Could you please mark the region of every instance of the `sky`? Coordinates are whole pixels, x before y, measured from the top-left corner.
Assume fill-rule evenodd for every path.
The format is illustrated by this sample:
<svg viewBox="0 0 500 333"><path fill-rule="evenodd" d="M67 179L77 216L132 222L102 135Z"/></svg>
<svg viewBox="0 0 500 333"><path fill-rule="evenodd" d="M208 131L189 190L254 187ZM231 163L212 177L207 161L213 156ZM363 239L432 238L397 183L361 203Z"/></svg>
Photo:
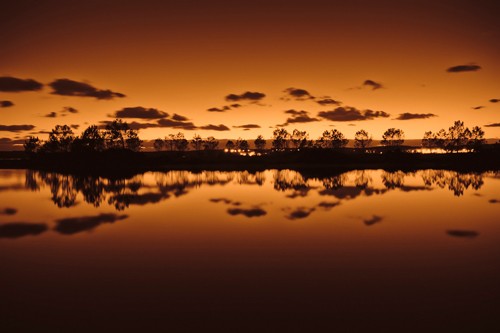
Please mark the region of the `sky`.
<svg viewBox="0 0 500 333"><path fill-rule="evenodd" d="M6 146L22 142L29 134L45 139L56 124L71 124L77 135L91 124L101 125L120 117L139 130L139 137L147 140L182 131L189 140L195 133L205 137L254 139L260 134L269 139L276 127L306 130L312 139L318 138L324 130L336 129L352 140L356 131L365 129L378 140L389 127L401 128L408 139L420 139L424 133L450 127L455 120L463 120L466 126L482 126L488 138L500 138L500 1L411 1L264 0L102 1L18 1L2 4L0 15L0 142Z"/></svg>

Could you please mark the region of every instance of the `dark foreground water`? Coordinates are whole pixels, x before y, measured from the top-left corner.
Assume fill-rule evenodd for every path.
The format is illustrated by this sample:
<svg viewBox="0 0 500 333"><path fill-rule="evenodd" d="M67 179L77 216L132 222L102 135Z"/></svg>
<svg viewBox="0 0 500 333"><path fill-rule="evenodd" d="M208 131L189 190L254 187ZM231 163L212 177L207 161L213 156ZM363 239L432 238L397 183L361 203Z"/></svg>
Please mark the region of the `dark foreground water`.
<svg viewBox="0 0 500 333"><path fill-rule="evenodd" d="M461 173L439 170L424 170L410 173L373 170L331 175L308 175L289 170L257 172L204 172L174 171L163 173L148 173L123 180L76 176L21 170L0 170L0 328L2 332L97 332L150 331L307 332L500 332L500 173Z"/></svg>

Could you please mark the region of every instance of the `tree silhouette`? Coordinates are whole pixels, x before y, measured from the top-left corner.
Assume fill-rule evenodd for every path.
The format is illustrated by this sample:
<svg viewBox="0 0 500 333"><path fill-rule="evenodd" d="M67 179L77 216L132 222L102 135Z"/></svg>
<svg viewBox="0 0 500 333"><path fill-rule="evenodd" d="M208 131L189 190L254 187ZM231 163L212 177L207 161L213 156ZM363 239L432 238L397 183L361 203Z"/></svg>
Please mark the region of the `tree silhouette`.
<svg viewBox="0 0 500 333"><path fill-rule="evenodd" d="M468 148L474 151L479 151L485 142L484 135L485 134L483 130L478 126L474 126L476 127L473 127L470 133L470 137L467 144Z"/></svg>
<svg viewBox="0 0 500 333"><path fill-rule="evenodd" d="M296 150L304 147L307 145L308 133L305 131L299 131L298 129L294 129L291 135L291 140Z"/></svg>
<svg viewBox="0 0 500 333"><path fill-rule="evenodd" d="M404 142L404 132L400 129L393 128L389 128L389 129L385 131L382 137L383 139L381 142L382 145L390 147L397 147L401 146Z"/></svg>
<svg viewBox="0 0 500 333"><path fill-rule="evenodd" d="M182 152L188 149L188 142L183 133L179 132L179 133L175 135L174 140L174 144L177 151L181 151Z"/></svg>
<svg viewBox="0 0 500 333"><path fill-rule="evenodd" d="M257 150L261 151L264 150L264 149L266 145L266 140L262 137L264 136L260 135L255 139L254 144Z"/></svg>
<svg viewBox="0 0 500 333"><path fill-rule="evenodd" d="M289 141L290 139L290 135L287 130L283 128L278 128L280 129L275 129L273 132L273 138L272 146L274 150L283 150L288 148Z"/></svg>
<svg viewBox="0 0 500 333"><path fill-rule="evenodd" d="M50 152L68 152L71 150L71 146L75 138L72 130L69 126L65 125L56 125L49 135L49 139L43 146L44 150Z"/></svg>
<svg viewBox="0 0 500 333"><path fill-rule="evenodd" d="M32 154L38 152L39 148L40 150L41 143L38 137L30 136L25 140L25 142L23 145L26 153Z"/></svg>
<svg viewBox="0 0 500 333"><path fill-rule="evenodd" d="M228 140L226 143L225 148L228 152L232 152L233 149L234 151L235 146L234 142L232 140Z"/></svg>
<svg viewBox="0 0 500 333"><path fill-rule="evenodd" d="M191 146L192 146L194 150L198 151L201 150L202 146L203 144L204 146L204 142L202 139L199 135L195 134L193 137L193 138L191 141Z"/></svg>
<svg viewBox="0 0 500 333"><path fill-rule="evenodd" d="M157 151L161 151L165 145L164 139L163 141L161 138L157 138L154 142L154 146L153 144L155 150Z"/></svg>
<svg viewBox="0 0 500 333"><path fill-rule="evenodd" d="M79 142L81 149L85 151L100 151L104 150L105 146L105 140L103 135L96 125L91 125L82 133Z"/></svg>
<svg viewBox="0 0 500 333"><path fill-rule="evenodd" d="M173 151L176 149L175 142L175 135L173 134L168 134L168 136L166 136L164 140L167 150Z"/></svg>
<svg viewBox="0 0 500 333"><path fill-rule="evenodd" d="M356 148L360 148L364 150L371 145L372 141L372 138L367 131L363 130L360 130L355 133L354 141L354 145Z"/></svg>
<svg viewBox="0 0 500 333"><path fill-rule="evenodd" d="M462 149L467 145L469 137L471 136L471 132L468 128L464 126L464 121L455 121L453 126L449 127L447 138L446 147L447 150L454 151L456 152Z"/></svg>
<svg viewBox="0 0 500 333"><path fill-rule="evenodd" d="M134 151L140 148L141 141L138 137L137 131L130 129L129 125L125 121L124 123L121 119L117 119L112 122L106 125L104 136L106 141L106 146L111 149L123 149L127 148Z"/></svg>
<svg viewBox="0 0 500 333"><path fill-rule="evenodd" d="M203 146L205 150L215 150L218 146L219 145L219 141L212 136L210 136L210 137L203 141Z"/></svg>
<svg viewBox="0 0 500 333"><path fill-rule="evenodd" d="M249 146L248 141L241 138L238 138L236 142L236 145L237 149L242 150L240 151L248 152L249 148Z"/></svg>
<svg viewBox="0 0 500 333"><path fill-rule="evenodd" d="M335 129L334 129L330 131L327 131L329 130L324 131L320 140L324 148L329 148L336 149L345 147L348 143L349 139L348 141L343 134L339 131Z"/></svg>

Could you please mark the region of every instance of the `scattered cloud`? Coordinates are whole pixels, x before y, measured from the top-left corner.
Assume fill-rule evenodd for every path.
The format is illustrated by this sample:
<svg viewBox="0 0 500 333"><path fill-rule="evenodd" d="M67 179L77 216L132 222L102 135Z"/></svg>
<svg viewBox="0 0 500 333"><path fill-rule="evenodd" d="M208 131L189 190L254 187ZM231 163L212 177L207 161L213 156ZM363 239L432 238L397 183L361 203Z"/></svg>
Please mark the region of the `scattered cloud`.
<svg viewBox="0 0 500 333"><path fill-rule="evenodd" d="M450 236L456 237L465 238L471 239L476 237L480 234L478 232L469 230L447 230L446 233Z"/></svg>
<svg viewBox="0 0 500 333"><path fill-rule="evenodd" d="M436 117L436 115L431 113L424 114L414 113L402 113L396 118L394 119L399 120L406 120L421 119L425 119L433 117Z"/></svg>
<svg viewBox="0 0 500 333"><path fill-rule="evenodd" d="M319 121L319 119L310 117L308 112L304 110L298 110L290 109L283 112L287 114L291 115L291 117L287 118L285 123L277 126L288 126L289 124L296 123L306 123Z"/></svg>
<svg viewBox="0 0 500 333"><path fill-rule="evenodd" d="M472 109L477 110L479 110L485 108L485 106L475 106L477 107L472 107Z"/></svg>
<svg viewBox="0 0 500 333"><path fill-rule="evenodd" d="M487 127L500 127L500 123L494 123L485 125L483 126Z"/></svg>
<svg viewBox="0 0 500 333"><path fill-rule="evenodd" d="M38 235L48 230L47 224L41 223L31 223L18 222L11 223L0 225L0 238L8 238L12 239L19 238L25 236L33 236Z"/></svg>
<svg viewBox="0 0 500 333"><path fill-rule="evenodd" d="M227 210L228 214L229 214L233 216L238 215L243 215L249 218L256 217L258 217L266 215L267 213L266 211L260 208L252 208L248 209L238 208L230 208Z"/></svg>
<svg viewBox="0 0 500 333"><path fill-rule="evenodd" d="M385 87L380 83L372 80L365 80L362 86L364 87L368 87L372 89L373 90L375 90L380 89Z"/></svg>
<svg viewBox="0 0 500 333"><path fill-rule="evenodd" d="M220 108L214 107L207 109L208 112L224 112L232 109L228 106L224 106Z"/></svg>
<svg viewBox="0 0 500 333"><path fill-rule="evenodd" d="M477 65L472 64L468 64L466 65L461 65L450 67L446 70L447 72L452 73L464 72L473 71L477 71L481 69L481 67Z"/></svg>
<svg viewBox="0 0 500 333"><path fill-rule="evenodd" d="M57 113L55 112L51 112L47 114L43 117L51 118L55 118L57 117Z"/></svg>
<svg viewBox="0 0 500 333"><path fill-rule="evenodd" d="M225 125L221 124L217 125L209 124L210 125L200 126L199 129L206 130L223 131L229 131L230 129Z"/></svg>
<svg viewBox="0 0 500 333"><path fill-rule="evenodd" d="M65 218L56 220L57 225L54 230L62 234L69 235L85 231L90 231L94 229L102 224L107 223L111 223L128 218L128 215L119 215L112 213L104 213L94 216L88 216L69 218Z"/></svg>
<svg viewBox="0 0 500 333"><path fill-rule="evenodd" d="M179 121L172 118L166 118L162 119L157 120L159 121L157 126L149 126L152 127L162 127L180 129L189 130L193 130L197 129L197 126L192 122L191 122L184 120Z"/></svg>
<svg viewBox="0 0 500 333"><path fill-rule="evenodd" d="M0 101L0 107L1 107L5 108L14 106L14 103L12 101L4 100L5 101Z"/></svg>
<svg viewBox="0 0 500 333"><path fill-rule="evenodd" d="M383 219L384 218L376 215L373 215L373 217L369 219L364 219L363 221L365 225L369 226L373 225L377 223L380 223Z"/></svg>
<svg viewBox="0 0 500 333"><path fill-rule="evenodd" d="M180 115L176 113L174 113L172 117L173 120L180 121L185 121L190 120L187 117Z"/></svg>
<svg viewBox="0 0 500 333"><path fill-rule="evenodd" d="M238 108L242 107L242 105L237 103L233 103L235 104L231 104L230 107L233 108Z"/></svg>
<svg viewBox="0 0 500 333"><path fill-rule="evenodd" d="M126 107L120 110L116 111L114 115L110 115L110 117L117 118L128 118L149 119L159 119L168 117L168 113L159 110L154 108L146 108L139 106L135 107Z"/></svg>
<svg viewBox="0 0 500 333"><path fill-rule="evenodd" d="M230 94L225 97L226 100L231 102L246 101L256 102L261 100L266 96L264 93L247 91L247 92L237 95L239 94Z"/></svg>
<svg viewBox="0 0 500 333"><path fill-rule="evenodd" d="M489 203L494 203L492 204L496 203L500 203L500 200L496 199L491 199L490 198Z"/></svg>
<svg viewBox="0 0 500 333"><path fill-rule="evenodd" d="M0 131L14 132L18 132L23 131L33 130L35 127L34 125L0 125Z"/></svg>
<svg viewBox="0 0 500 333"><path fill-rule="evenodd" d="M39 82L32 79L22 79L9 76L0 77L0 91L5 92L13 92L34 91L42 90L43 84Z"/></svg>
<svg viewBox="0 0 500 333"><path fill-rule="evenodd" d="M0 215L14 215L18 212L17 209L8 207L1 210L0 211Z"/></svg>
<svg viewBox="0 0 500 333"><path fill-rule="evenodd" d="M289 213L289 214L285 216L288 219L293 220L306 218L316 209L314 208L307 208L299 207L301 208L297 208Z"/></svg>
<svg viewBox="0 0 500 333"><path fill-rule="evenodd" d="M500 99L495 99L497 98L493 99L491 99L488 101L492 103L496 103L500 102Z"/></svg>
<svg viewBox="0 0 500 333"><path fill-rule="evenodd" d="M301 101L315 99L315 97L311 95L308 91L304 89L295 88L291 87L293 88L287 88L282 92L286 93L285 97L282 98L282 100L289 100L293 99L294 100Z"/></svg>
<svg viewBox="0 0 500 333"><path fill-rule="evenodd" d="M341 202L320 202L317 206L326 210L329 210L341 204L339 203Z"/></svg>
<svg viewBox="0 0 500 333"><path fill-rule="evenodd" d="M335 100L328 97L322 97L324 98L316 99L316 103L317 103L323 106L330 105L338 105L343 104L339 101Z"/></svg>
<svg viewBox="0 0 500 333"><path fill-rule="evenodd" d="M354 121L371 120L377 118L387 118L391 115L383 111L379 111L365 110L362 111L355 108L346 106L347 107L339 107L333 110L327 111L322 111L318 113L318 117L320 117L332 121Z"/></svg>
<svg viewBox="0 0 500 333"><path fill-rule="evenodd" d="M226 204L231 204L232 202L232 200L225 198L212 198L208 200L211 202L217 203L222 202Z"/></svg>
<svg viewBox="0 0 500 333"><path fill-rule="evenodd" d="M66 108L65 106L61 112L66 113L70 113L75 114L79 112L78 110L72 107L68 106L66 106Z"/></svg>
<svg viewBox="0 0 500 333"><path fill-rule="evenodd" d="M241 125L233 126L233 128L235 128L250 129L261 128L261 126L257 124L244 124L246 125Z"/></svg>
<svg viewBox="0 0 500 333"><path fill-rule="evenodd" d="M71 124L70 126L71 128L76 130L77 129L81 126L78 124Z"/></svg>
<svg viewBox="0 0 500 333"><path fill-rule="evenodd" d="M52 94L65 96L88 97L92 97L98 99L107 100L115 98L121 98L126 96L122 93L114 92L108 89L104 90L98 89L87 83L75 81L68 79L57 79L48 85L53 89Z"/></svg>

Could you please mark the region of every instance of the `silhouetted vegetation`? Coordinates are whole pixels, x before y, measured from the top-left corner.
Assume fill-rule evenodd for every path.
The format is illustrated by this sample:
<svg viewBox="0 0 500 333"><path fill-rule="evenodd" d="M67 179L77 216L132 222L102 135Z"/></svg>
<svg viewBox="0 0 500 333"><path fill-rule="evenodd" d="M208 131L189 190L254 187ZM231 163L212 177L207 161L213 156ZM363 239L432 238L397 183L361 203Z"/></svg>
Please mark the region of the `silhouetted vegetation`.
<svg viewBox="0 0 500 333"><path fill-rule="evenodd" d="M478 126L473 127L471 131L462 121L455 121L453 126L449 127L448 131L442 129L435 133L431 132L432 131L425 132L422 142L422 146L425 148L434 149L443 149L452 152L457 152L465 149L469 151L480 151L485 142L484 135L484 131Z"/></svg>

